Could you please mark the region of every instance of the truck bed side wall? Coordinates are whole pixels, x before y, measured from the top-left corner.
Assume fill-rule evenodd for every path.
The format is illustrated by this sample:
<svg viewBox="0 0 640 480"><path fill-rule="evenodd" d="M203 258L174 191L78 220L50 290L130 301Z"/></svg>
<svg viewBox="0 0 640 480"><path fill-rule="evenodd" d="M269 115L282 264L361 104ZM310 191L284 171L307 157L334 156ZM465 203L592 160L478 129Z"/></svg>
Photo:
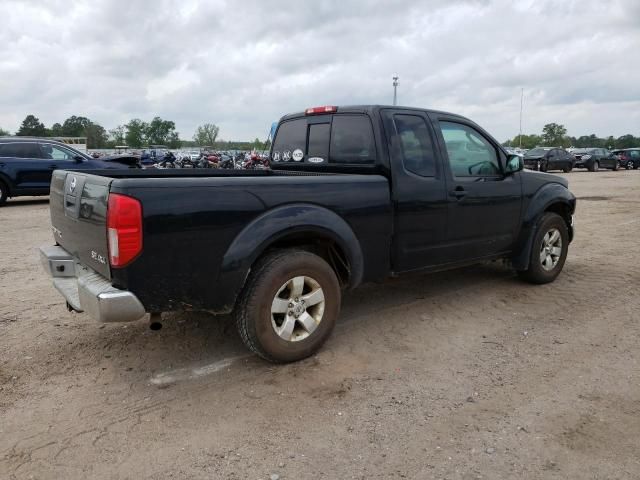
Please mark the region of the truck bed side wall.
<svg viewBox="0 0 640 480"><path fill-rule="evenodd" d="M260 252L251 251L251 259L239 261L234 274L221 276L221 267L225 256L243 230L261 215L288 204L305 205L333 212L347 223L360 244L363 260L362 281L382 279L389 273L389 253L392 223L392 211L387 178L375 175L337 175L333 176L288 176L264 178L214 178L156 179L153 183L132 179L115 180L110 191L129 195L142 200L144 221L144 252L129 266L111 271L114 285L132 291L149 311L163 311L197 309L225 312L232 310L238 292L247 276L252 261ZM287 224L287 228L310 224L308 214L303 221L292 216ZM274 231L267 233L276 239L280 227L274 224ZM268 242L261 242L260 249L269 248ZM266 234L256 230L256 235Z"/></svg>

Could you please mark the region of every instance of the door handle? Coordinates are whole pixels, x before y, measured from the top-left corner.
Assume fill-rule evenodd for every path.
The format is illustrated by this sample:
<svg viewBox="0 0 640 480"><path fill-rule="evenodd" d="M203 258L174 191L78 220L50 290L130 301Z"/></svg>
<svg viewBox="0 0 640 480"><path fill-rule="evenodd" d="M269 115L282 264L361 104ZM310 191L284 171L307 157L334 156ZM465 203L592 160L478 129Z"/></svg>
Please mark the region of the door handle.
<svg viewBox="0 0 640 480"><path fill-rule="evenodd" d="M459 200L465 197L467 194L466 190L461 186L457 186L455 189L449 192L450 196L457 198Z"/></svg>
<svg viewBox="0 0 640 480"><path fill-rule="evenodd" d="M58 168L58 166L56 165L51 165L50 168L52 170L54 170Z"/></svg>

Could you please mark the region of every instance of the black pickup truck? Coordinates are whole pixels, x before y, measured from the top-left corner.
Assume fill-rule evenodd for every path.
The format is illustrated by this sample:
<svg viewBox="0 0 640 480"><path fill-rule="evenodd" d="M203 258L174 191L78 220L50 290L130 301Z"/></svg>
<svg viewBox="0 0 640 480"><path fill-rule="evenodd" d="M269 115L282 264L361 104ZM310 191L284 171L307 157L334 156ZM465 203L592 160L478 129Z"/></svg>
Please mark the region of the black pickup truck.
<svg viewBox="0 0 640 480"><path fill-rule="evenodd" d="M552 282L562 270L573 233L573 217L576 201L563 177L524 170L521 158L508 156L499 143L475 123L459 115L423 109L378 106L318 107L283 117L278 124L270 155L272 169L264 171L158 170L56 171L52 178L50 207L55 246L41 247L42 262L71 310L88 312L100 322L130 321L167 311L202 310L218 313L234 313L241 337L250 349L267 360L279 362L294 361L312 354L327 339L339 314L342 292L362 284L409 272L443 270L493 259L508 259L521 277L533 283Z"/></svg>

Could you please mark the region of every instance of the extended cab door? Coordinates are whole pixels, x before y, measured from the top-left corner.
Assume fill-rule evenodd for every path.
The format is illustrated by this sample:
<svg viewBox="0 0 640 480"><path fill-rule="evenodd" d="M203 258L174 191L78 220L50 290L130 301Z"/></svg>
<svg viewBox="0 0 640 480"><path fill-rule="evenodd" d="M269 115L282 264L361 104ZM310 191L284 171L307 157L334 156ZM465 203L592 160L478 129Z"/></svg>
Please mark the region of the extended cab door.
<svg viewBox="0 0 640 480"><path fill-rule="evenodd" d="M448 207L441 158L437 154L436 137L426 113L413 110L385 109L381 112L390 155L394 209L394 232L392 250L393 271L400 272L419 269L449 262L448 253L442 250L446 248L447 219Z"/></svg>
<svg viewBox="0 0 640 480"><path fill-rule="evenodd" d="M505 175L506 156L491 137L473 123L460 118L443 114L431 113L440 149L445 160L445 176L447 184L448 215L447 242L451 259L455 261L462 261L485 257L508 251L512 248L519 230L521 210L521 177L519 173Z"/></svg>

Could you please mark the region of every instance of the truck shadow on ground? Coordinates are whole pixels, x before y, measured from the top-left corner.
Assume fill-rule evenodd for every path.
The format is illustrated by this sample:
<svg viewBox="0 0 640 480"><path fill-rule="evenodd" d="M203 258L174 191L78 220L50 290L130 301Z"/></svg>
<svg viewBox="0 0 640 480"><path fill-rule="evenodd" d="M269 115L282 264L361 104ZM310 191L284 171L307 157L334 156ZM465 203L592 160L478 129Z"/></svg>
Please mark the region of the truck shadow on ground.
<svg viewBox="0 0 640 480"><path fill-rule="evenodd" d="M159 387L173 383L209 375L230 367L261 371L273 366L251 354L244 346L236 330L232 315L217 316L204 312L167 313L163 317L163 329L156 331L150 330L146 320L130 324L96 325L86 323L86 337L80 341L77 348L92 349L85 354L107 356L115 375L125 375L129 381L140 381L144 378L135 379L136 373ZM449 301L454 296L469 294L461 290L473 291L474 285L480 288L489 281L492 289L499 288L501 283L517 282L512 271L500 263L469 267L454 271L424 275L417 274L395 279L379 284L368 284L345 294L343 298L343 309L336 328L344 342L351 344L361 338L358 330L364 323L371 330L381 329L388 320L382 312L417 302L425 302L425 310L433 302ZM61 355L78 355L63 348Z"/></svg>

